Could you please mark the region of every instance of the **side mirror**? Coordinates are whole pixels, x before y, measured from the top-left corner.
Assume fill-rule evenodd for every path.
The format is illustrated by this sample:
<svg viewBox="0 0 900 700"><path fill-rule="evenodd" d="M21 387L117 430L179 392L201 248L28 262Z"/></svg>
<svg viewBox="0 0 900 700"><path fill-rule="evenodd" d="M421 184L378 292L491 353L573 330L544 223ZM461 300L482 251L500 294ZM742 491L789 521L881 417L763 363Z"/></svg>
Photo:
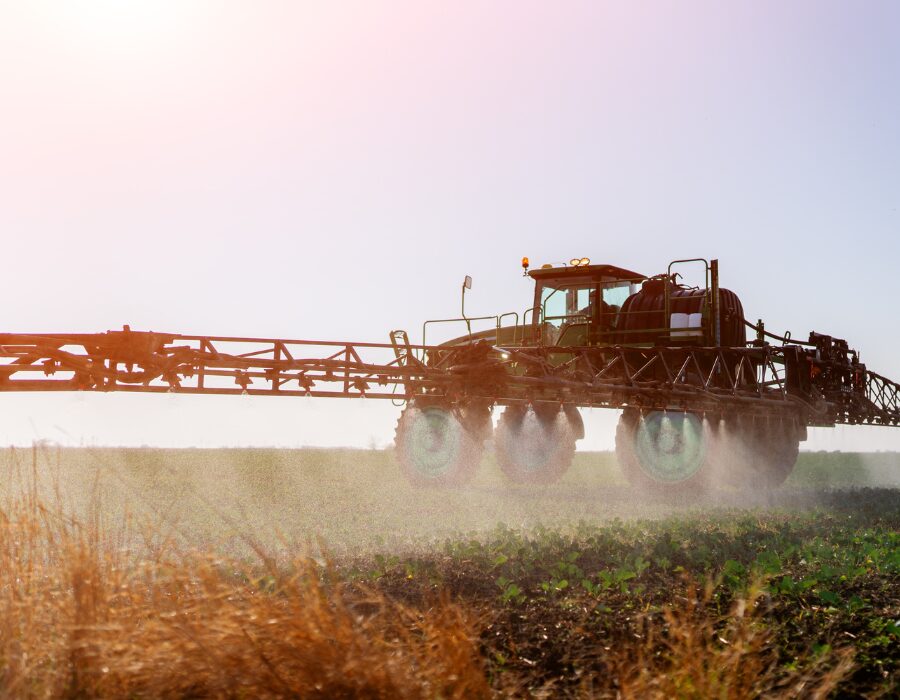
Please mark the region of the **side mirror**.
<svg viewBox="0 0 900 700"><path fill-rule="evenodd" d="M461 314L463 319L467 318L466 317L465 312L465 294L466 290L470 290L472 285L472 279L470 275L466 275L462 286L461 303ZM471 330L469 327L469 333Z"/></svg>

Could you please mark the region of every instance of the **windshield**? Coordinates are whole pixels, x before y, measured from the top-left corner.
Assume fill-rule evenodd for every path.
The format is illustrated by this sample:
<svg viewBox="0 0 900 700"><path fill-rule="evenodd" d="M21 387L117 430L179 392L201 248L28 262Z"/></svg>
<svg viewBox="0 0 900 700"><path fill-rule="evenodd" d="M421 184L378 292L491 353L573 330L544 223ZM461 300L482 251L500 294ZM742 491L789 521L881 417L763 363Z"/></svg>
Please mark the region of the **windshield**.
<svg viewBox="0 0 900 700"><path fill-rule="evenodd" d="M551 287L543 287L541 295L541 309L543 320L558 328L565 323L588 322L592 314L591 302L594 297L595 284L574 284L569 286Z"/></svg>

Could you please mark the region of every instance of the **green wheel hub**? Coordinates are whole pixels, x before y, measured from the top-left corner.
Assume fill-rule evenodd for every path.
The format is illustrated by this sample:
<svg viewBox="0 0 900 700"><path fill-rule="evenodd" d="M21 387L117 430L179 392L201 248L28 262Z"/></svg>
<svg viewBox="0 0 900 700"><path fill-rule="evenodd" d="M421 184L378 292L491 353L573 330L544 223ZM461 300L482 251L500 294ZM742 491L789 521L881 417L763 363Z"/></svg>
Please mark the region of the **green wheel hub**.
<svg viewBox="0 0 900 700"><path fill-rule="evenodd" d="M694 414L681 412L654 411L641 418L636 428L634 450L641 469L654 480L664 482L675 483L687 480L700 470L706 458L707 448L702 420Z"/></svg>

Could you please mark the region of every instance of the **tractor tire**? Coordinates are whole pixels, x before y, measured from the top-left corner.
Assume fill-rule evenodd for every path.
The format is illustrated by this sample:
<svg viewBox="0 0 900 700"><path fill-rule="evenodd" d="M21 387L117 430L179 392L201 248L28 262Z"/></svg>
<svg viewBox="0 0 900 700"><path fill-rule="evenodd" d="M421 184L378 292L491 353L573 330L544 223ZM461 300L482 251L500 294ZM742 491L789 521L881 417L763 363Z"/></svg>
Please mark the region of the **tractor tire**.
<svg viewBox="0 0 900 700"><path fill-rule="evenodd" d="M517 407L508 407L500 417L494 439L496 461L504 475L512 482L524 484L549 484L558 481L568 469L574 456L576 440L583 435L583 426L580 422L580 415L575 418L554 408L550 411L525 410Z"/></svg>
<svg viewBox="0 0 900 700"><path fill-rule="evenodd" d="M726 484L746 489L758 488L773 489L782 485L792 472L799 454L800 439L792 422L788 420L775 421L743 422L736 421L727 423L720 436L718 452L721 456L720 460L722 479Z"/></svg>
<svg viewBox="0 0 900 700"><path fill-rule="evenodd" d="M477 470L483 450L484 439L466 428L458 413L446 407L434 405L421 407L409 405L403 411L398 421L395 436L395 453L402 472L413 485L424 487L462 486L472 480Z"/></svg>
<svg viewBox="0 0 900 700"><path fill-rule="evenodd" d="M620 417L616 432L616 454L621 469L631 485L640 489L665 495L674 494L700 495L712 487L712 434L708 425L695 414L678 411L653 411L643 417L639 411L625 410Z"/></svg>
<svg viewBox="0 0 900 700"><path fill-rule="evenodd" d="M776 488L782 486L792 472L798 458L800 440L786 432L784 434L780 433L770 439L768 453L766 476L766 483L769 488Z"/></svg>

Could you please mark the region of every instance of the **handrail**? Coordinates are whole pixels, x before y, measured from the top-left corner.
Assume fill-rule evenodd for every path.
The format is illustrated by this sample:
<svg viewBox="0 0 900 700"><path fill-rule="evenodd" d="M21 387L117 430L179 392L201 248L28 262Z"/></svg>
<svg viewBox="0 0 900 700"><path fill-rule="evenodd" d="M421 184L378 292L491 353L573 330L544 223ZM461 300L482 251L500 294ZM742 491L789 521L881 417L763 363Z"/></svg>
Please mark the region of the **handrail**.
<svg viewBox="0 0 900 700"><path fill-rule="evenodd" d="M677 264L682 264L696 262L700 262L704 264L705 272L705 287L703 301L703 316L706 316L706 308L710 303L709 297L710 285L710 263L704 258L693 258L691 259L683 259L671 261L667 268L667 282L672 281L672 267ZM671 292L668 282L664 287L664 297L665 319L671 326ZM710 319L715 323L717 319Z"/></svg>
<svg viewBox="0 0 900 700"><path fill-rule="evenodd" d="M433 319L427 320L423 323L422 344L423 347L427 347L426 337L427 327L430 324L444 323L461 322L465 322L467 326L467 333L471 338L471 321L490 320L492 319L496 321L497 317L496 315L489 315L491 316L471 317L460 317L444 319Z"/></svg>
<svg viewBox="0 0 900 700"><path fill-rule="evenodd" d="M515 320L515 327L518 328L519 322L519 316L517 311L510 311L498 315L494 315L475 317L463 317L443 319L433 319L427 320L423 323L422 342L421 347L427 349L427 328L429 324L462 322L466 322L467 334L471 339L472 335L471 321L495 320L495 342L499 342L499 333L502 327L502 320L507 317L513 317ZM425 350L423 349L423 360Z"/></svg>

